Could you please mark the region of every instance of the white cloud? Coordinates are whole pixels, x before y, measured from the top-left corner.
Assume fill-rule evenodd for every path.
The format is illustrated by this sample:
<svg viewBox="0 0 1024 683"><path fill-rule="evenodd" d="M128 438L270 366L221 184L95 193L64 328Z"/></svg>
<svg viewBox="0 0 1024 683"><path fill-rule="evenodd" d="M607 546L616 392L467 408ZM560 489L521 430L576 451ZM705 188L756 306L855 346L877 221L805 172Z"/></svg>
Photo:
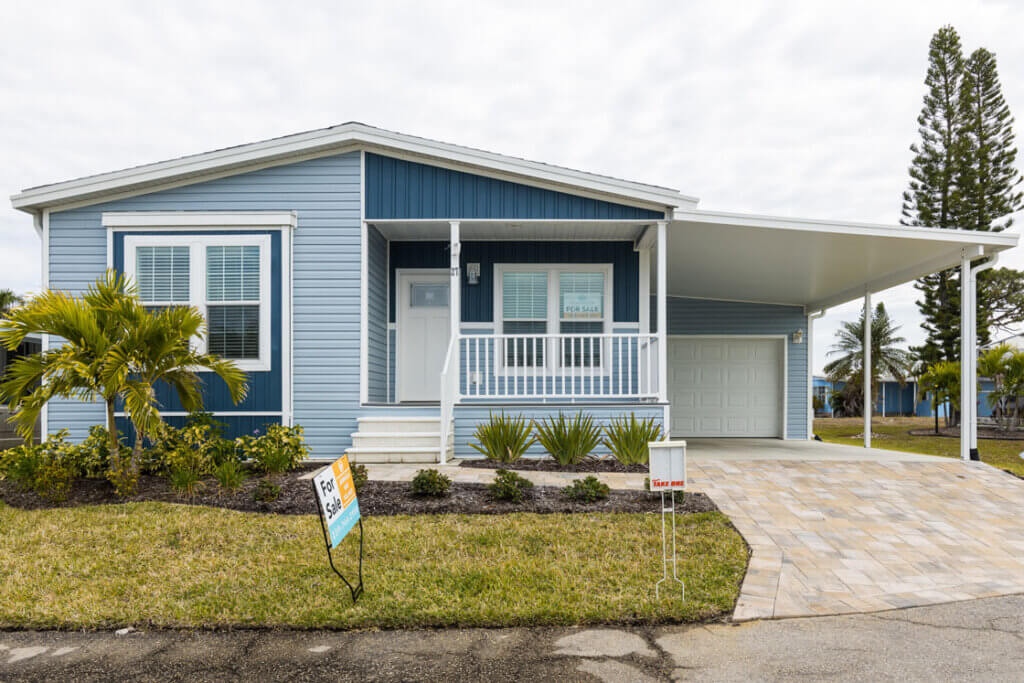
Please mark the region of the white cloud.
<svg viewBox="0 0 1024 683"><path fill-rule="evenodd" d="M1024 83L1012 77L1024 62L1024 46L1018 38L1024 11L1012 4L944 1L833 3L814 2L626 3L400 3L125 2L101 3L8 3L0 12L0 190L9 195L25 187L353 120L400 131L641 181L672 186L701 197L704 207L884 222L897 222L923 88L928 39L943 22L957 26L967 51L982 45L997 52L1010 107L1024 112ZM40 287L38 244L30 217L0 206L0 286L26 291ZM912 289L906 286L881 294L913 344L922 340ZM856 302L831 311L816 327L816 366L820 368L838 321L856 315ZM1024 257L1013 253L1005 261L1024 267Z"/></svg>

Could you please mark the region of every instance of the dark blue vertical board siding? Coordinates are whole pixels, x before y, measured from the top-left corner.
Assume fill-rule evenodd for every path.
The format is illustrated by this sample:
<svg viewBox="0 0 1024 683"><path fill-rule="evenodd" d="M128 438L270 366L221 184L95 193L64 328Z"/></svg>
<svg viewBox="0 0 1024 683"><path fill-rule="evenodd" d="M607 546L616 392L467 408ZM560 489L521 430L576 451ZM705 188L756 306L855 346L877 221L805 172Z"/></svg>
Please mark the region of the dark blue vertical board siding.
<svg viewBox="0 0 1024 683"><path fill-rule="evenodd" d="M282 406L281 343L282 316L281 231L204 231L189 233L194 235L243 234L269 234L271 238L271 370L266 372L248 372L248 392L246 398L236 405L232 401L226 384L214 374L206 372L200 373L205 410L212 412L231 411L280 411ZM184 410L177 395L167 384L161 382L155 385L156 398L161 410L175 412ZM124 271L124 233L114 233L114 269ZM167 234L133 231L131 235Z"/></svg>
<svg viewBox="0 0 1024 683"><path fill-rule="evenodd" d="M528 219L654 219L663 217L663 212L569 194L375 154L366 153L365 215L367 219L422 218L505 218Z"/></svg>
<svg viewBox="0 0 1024 683"><path fill-rule="evenodd" d="M387 327L388 317L387 292L388 282L387 278L388 242L375 227L368 226L368 298L368 332L367 367L368 400L372 402L383 402L387 401L388 349Z"/></svg>
<svg viewBox="0 0 1024 683"><path fill-rule="evenodd" d="M789 439L807 438L808 434L808 356L806 342L794 345L791 334L799 329L808 330L807 319L802 307L778 305L669 297L667 301L668 335L786 335L787 369L787 401L786 432ZM651 316L652 332L658 328L656 298L651 296Z"/></svg>
<svg viewBox="0 0 1024 683"><path fill-rule="evenodd" d="M613 265L613 322L626 323L638 321L639 258L631 242L615 241L572 242L538 241L517 242L511 241L483 241L479 242L463 242L460 262L464 273L466 263L480 263L482 268L479 285L469 285L463 275L461 292L462 306L462 322L493 322L494 264L505 263L557 264L561 263L574 264L588 263ZM389 320L395 322L395 270L401 268L449 268L449 242L390 242L390 277L392 297L390 302Z"/></svg>
<svg viewBox="0 0 1024 683"><path fill-rule="evenodd" d="M214 418L224 425L223 432L224 438L233 439L245 435L254 435L258 432L263 433L269 424L280 424L280 418L275 416L218 416ZM134 428L129 419L125 417L116 417L115 421L120 434L125 437L129 445L134 445L135 433ZM189 419L184 416L164 416L163 421L174 428L183 428Z"/></svg>

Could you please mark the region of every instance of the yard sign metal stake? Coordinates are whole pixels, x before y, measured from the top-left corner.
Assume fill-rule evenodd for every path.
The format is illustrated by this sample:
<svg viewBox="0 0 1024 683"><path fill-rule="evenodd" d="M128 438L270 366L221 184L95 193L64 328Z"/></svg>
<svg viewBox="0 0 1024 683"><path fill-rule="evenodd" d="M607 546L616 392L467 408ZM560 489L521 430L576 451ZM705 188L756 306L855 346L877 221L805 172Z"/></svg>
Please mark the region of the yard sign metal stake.
<svg viewBox="0 0 1024 683"><path fill-rule="evenodd" d="M352 477L347 456L343 456L315 476L312 481L315 496L319 503L317 508L331 569L339 576L349 589L354 605L364 591L362 570L364 550L363 545L363 527ZM338 545L357 523L360 531L359 548L358 582L355 586L338 570L333 561L332 549Z"/></svg>
<svg viewBox="0 0 1024 683"><path fill-rule="evenodd" d="M660 600L660 585L669 581L668 567L670 563L672 568L671 580L680 585L683 599L685 602L685 584L678 576L676 542L676 503L675 496L677 491L685 491L686 475L686 441L665 441L649 443L649 456L650 490L661 492L662 532L662 563L663 577L655 583L656 599ZM665 515L671 515L671 554L667 535L668 522ZM666 505L666 493L668 493L670 505Z"/></svg>

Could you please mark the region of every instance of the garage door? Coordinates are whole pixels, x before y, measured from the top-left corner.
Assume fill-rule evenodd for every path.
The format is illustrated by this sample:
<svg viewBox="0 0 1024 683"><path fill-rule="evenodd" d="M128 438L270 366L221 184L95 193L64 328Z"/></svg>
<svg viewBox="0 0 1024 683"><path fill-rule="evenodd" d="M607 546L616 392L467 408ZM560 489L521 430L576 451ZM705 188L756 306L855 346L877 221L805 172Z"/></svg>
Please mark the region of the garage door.
<svg viewBox="0 0 1024 683"><path fill-rule="evenodd" d="M669 338L668 353L669 398L671 406L671 430L674 437L713 437L717 436L750 437L782 437L782 340L771 339L703 338Z"/></svg>

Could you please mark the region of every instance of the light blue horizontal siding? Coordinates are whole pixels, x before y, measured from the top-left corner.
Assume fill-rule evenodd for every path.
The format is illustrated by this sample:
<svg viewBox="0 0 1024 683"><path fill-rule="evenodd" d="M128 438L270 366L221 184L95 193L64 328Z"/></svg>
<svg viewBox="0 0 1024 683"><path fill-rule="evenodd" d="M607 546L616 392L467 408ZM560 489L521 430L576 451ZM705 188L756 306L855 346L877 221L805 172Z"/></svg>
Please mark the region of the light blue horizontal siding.
<svg viewBox="0 0 1024 683"><path fill-rule="evenodd" d="M802 307L669 297L667 303L668 335L786 335L787 371L787 393L786 436L790 439L804 439L808 437L808 358L806 341L800 344L792 343L792 333L799 329L808 331L807 319ZM658 329L656 298L651 298L651 329Z"/></svg>
<svg viewBox="0 0 1024 683"><path fill-rule="evenodd" d="M492 412L496 414L503 412L507 416L521 416L534 421L557 416L562 413L571 418L581 411L592 417L597 425L606 425L614 418L628 417L632 414L639 419L655 418L656 422L664 428L664 406L659 404L632 404L584 405L568 403L526 404L509 403L503 406L457 405L454 410L454 457L482 457L480 453L468 444L475 441L473 434L478 424L487 422ZM527 452L527 457L540 457L547 454L539 444L533 444ZM601 444L593 453L598 456L609 455L608 449Z"/></svg>
<svg viewBox="0 0 1024 683"><path fill-rule="evenodd" d="M315 458L337 457L349 446L359 413L360 153L349 153L254 171L159 192L52 214L50 221L50 287L79 294L104 271L106 263L105 231L101 224L102 211L157 210L285 210L298 212L298 223L293 242L294 394L294 420L303 426ZM50 430L68 427L80 439L89 425L103 422L102 406L55 401L50 408Z"/></svg>

